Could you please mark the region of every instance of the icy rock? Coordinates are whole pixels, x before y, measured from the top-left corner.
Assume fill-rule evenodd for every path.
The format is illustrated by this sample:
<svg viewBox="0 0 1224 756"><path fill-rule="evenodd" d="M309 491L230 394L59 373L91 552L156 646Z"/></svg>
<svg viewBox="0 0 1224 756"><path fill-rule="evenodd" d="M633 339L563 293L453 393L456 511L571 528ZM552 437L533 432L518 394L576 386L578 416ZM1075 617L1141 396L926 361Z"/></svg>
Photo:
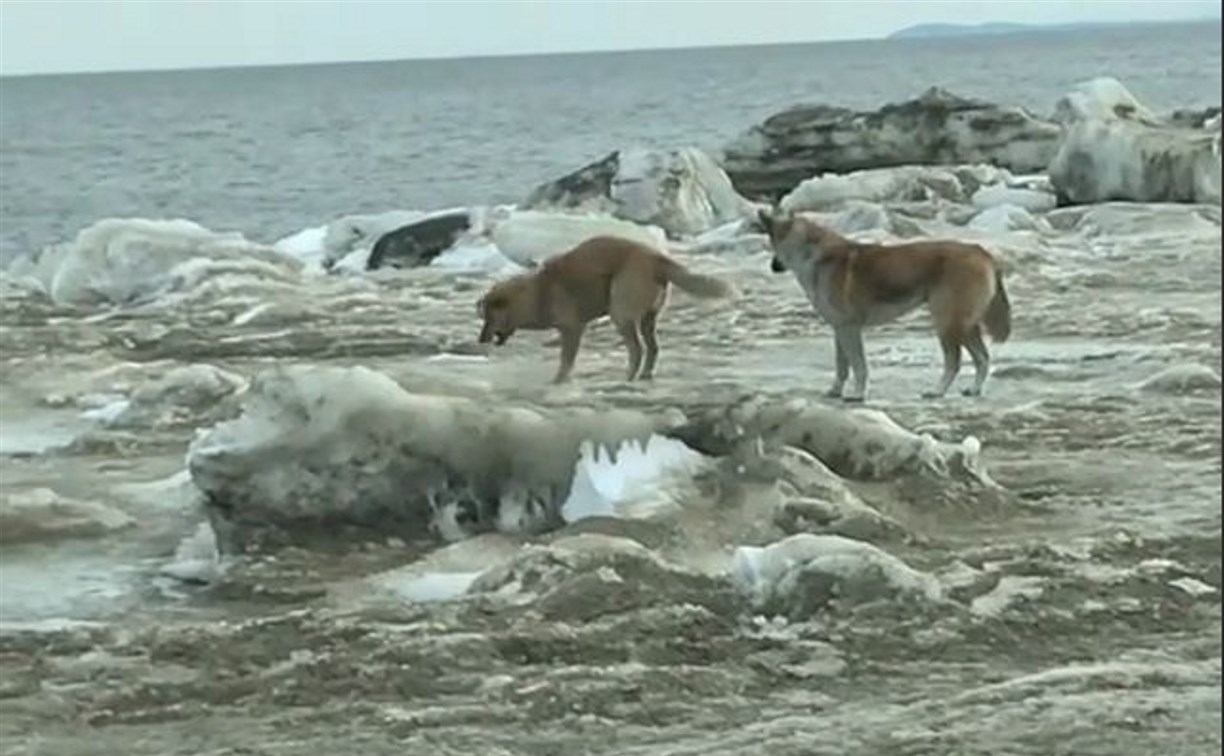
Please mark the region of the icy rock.
<svg viewBox="0 0 1224 756"><path fill-rule="evenodd" d="M1114 201L1198 203L1219 205L1221 201L1221 158L1219 133L1151 125L1123 120L1077 122L1071 126L1049 167L1049 175L1062 204L1088 204Z"/></svg>
<svg viewBox="0 0 1224 756"><path fill-rule="evenodd" d="M529 546L508 562L490 569L475 579L469 592L493 594L518 603L533 602L533 608L547 618L571 621L587 621L603 615L647 606L693 604L721 613L730 613L737 607L738 600L730 584L718 578L702 574L665 561L641 545L628 539L594 534L582 534L560 538L545 546Z"/></svg>
<svg viewBox="0 0 1224 756"><path fill-rule="evenodd" d="M1140 390L1151 393L1182 394L1219 390L1221 386L1221 376L1207 366L1196 364L1184 364L1169 367L1146 379L1140 385Z"/></svg>
<svg viewBox="0 0 1224 756"><path fill-rule="evenodd" d="M756 610L769 614L781 614L793 620L804 619L834 601L851 604L902 597L934 601L942 599L942 587L934 577L911 568L899 559L874 546L841 536L797 534L765 547L744 546L736 549L733 559L733 578Z"/></svg>
<svg viewBox="0 0 1224 756"><path fill-rule="evenodd" d="M117 428L161 427L189 422L215 420L218 413L232 409L225 401L246 388L246 382L242 377L207 364L194 364L173 369L159 379L139 387L112 417L105 420L104 425Z"/></svg>
<svg viewBox="0 0 1224 756"><path fill-rule="evenodd" d="M207 283L224 280L229 289L239 280L267 286L291 286L300 282L301 261L272 248L250 242L237 233L216 233L187 220L153 220L138 218L106 218L80 231L73 241L48 247L36 255L16 258L9 267L10 274L38 284L55 303L67 305L139 304L153 301L172 293L208 293Z"/></svg>
<svg viewBox="0 0 1224 756"><path fill-rule="evenodd" d="M408 393L386 375L362 368L286 366L259 373L245 394L242 415L200 434L188 450L188 465L195 485L205 494L208 512L222 554L286 545L333 544L351 539L384 541L392 535L407 541L430 535L452 541L499 527L503 506L516 508L518 525L534 531L561 525L560 509L570 489L581 441L613 447L630 438L644 439L669 425L671 418L628 411L550 410L489 404L464 398Z"/></svg>
<svg viewBox="0 0 1224 756"><path fill-rule="evenodd" d="M340 217L327 225L323 234L322 244L323 266L329 267L356 250L371 248L379 237L398 228L421 220L426 217L426 213L420 211L394 210L381 213L352 215Z"/></svg>
<svg viewBox="0 0 1224 756"><path fill-rule="evenodd" d="M1040 213L1055 209L1056 199L1052 193L1032 189L1012 187L1001 185L992 185L981 188L972 195L971 202L974 207L982 210L1000 206L1008 206L1019 207L1031 213Z"/></svg>
<svg viewBox="0 0 1224 756"><path fill-rule="evenodd" d="M532 268L552 257L566 252L583 241L596 236L609 235L630 239L660 249L666 246L666 234L656 226L646 226L608 216L571 214L559 212L529 211L516 211L492 220L491 239L503 255L520 266Z"/></svg>
<svg viewBox="0 0 1224 756"><path fill-rule="evenodd" d="M949 168L909 165L903 166L862 170L843 175L828 173L805 180L782 198L779 204L782 209L798 212L836 209L849 202L883 203L910 202L924 202L939 199L950 201L964 201L964 190L956 174Z"/></svg>
<svg viewBox="0 0 1224 756"><path fill-rule="evenodd" d="M103 504L64 498L46 487L9 494L0 500L0 544L6 545L76 538L94 538L135 526L135 520L124 512Z"/></svg>
<svg viewBox="0 0 1224 756"><path fill-rule="evenodd" d="M998 205L983 210L975 215L967 224L968 228L994 235L1001 235L1018 231L1026 231L1039 232L1051 230L1049 224L1033 216L1029 211L1022 207L1010 205Z"/></svg>
<svg viewBox="0 0 1224 756"><path fill-rule="evenodd" d="M166 576L187 583L207 584L216 581L223 573L223 564L218 551L214 532L208 523L200 523L194 531L179 544L171 560L162 566L161 573Z"/></svg>
<svg viewBox="0 0 1224 756"><path fill-rule="evenodd" d="M669 478L687 482L704 467L705 458L682 443L673 439L652 435L644 445L632 440L623 442L614 450L598 447L588 442L581 443L570 492L561 508L561 516L568 524L592 516L644 518L667 511L678 503L673 493L675 485Z"/></svg>
<svg viewBox="0 0 1224 756"><path fill-rule="evenodd" d="M721 225L747 216L753 207L737 194L723 170L712 158L696 148L686 147L674 150L628 149L615 152L564 177L537 187L521 205L523 209L580 210L590 213L607 213L621 219L659 227L670 236L677 237L699 234Z"/></svg>
<svg viewBox="0 0 1224 756"><path fill-rule="evenodd" d="M1156 126L1162 120L1137 100L1118 80L1111 77L1099 77L1094 79L1078 83L1056 102L1052 120L1057 124L1068 125L1084 121L1098 121L1127 120Z"/></svg>
<svg viewBox="0 0 1224 756"><path fill-rule="evenodd" d="M956 444L939 441L928 435L914 433L897 424L883 412L864 408L851 410L800 399L782 402L765 397L749 396L729 406L718 406L697 414L686 424L668 433L702 453L718 455L730 453L748 439L761 438L773 446L793 446L810 453L840 476L869 480L886 480L912 472L929 471L946 478L993 486L980 461L980 442L971 436Z"/></svg>
<svg viewBox="0 0 1224 756"><path fill-rule="evenodd" d="M1065 127L1065 134L1047 172L1063 204L1088 204L1115 201L1221 204L1221 164L1219 129L1200 129L1161 119L1140 103L1117 80L1105 77L1080 83L1057 103L1055 117Z"/></svg>
<svg viewBox="0 0 1224 756"><path fill-rule="evenodd" d="M904 527L870 507L848 488L844 481L810 453L793 447L771 451L770 457L775 466L784 495L774 513L774 523L786 534L806 533L840 535L860 540L876 542L903 539L909 535Z"/></svg>

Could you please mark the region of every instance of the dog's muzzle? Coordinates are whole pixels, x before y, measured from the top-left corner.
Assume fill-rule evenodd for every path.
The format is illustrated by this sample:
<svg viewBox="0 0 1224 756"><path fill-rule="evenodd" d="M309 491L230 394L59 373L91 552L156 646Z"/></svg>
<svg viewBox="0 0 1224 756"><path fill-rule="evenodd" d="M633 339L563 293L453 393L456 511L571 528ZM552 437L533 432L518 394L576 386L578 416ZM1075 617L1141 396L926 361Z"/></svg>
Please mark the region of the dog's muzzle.
<svg viewBox="0 0 1224 756"><path fill-rule="evenodd" d="M497 346L501 346L505 344L511 334L510 333L496 330L487 324L481 331L478 338L478 343L484 344L492 342Z"/></svg>
<svg viewBox="0 0 1224 756"><path fill-rule="evenodd" d="M786 271L786 268L776 256L771 259L770 270L774 273L782 273Z"/></svg>

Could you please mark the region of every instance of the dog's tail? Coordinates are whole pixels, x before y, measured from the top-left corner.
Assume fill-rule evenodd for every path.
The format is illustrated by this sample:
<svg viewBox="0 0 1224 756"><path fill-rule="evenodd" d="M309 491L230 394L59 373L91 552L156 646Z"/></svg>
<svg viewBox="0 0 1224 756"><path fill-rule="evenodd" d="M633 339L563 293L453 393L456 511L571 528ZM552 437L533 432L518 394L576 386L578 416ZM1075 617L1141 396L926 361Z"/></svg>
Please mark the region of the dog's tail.
<svg viewBox="0 0 1224 756"><path fill-rule="evenodd" d="M675 261L667 259L663 269L664 275L668 282L691 295L698 298L712 299L729 297L733 295L734 291L733 287L723 280L710 276L693 272Z"/></svg>
<svg viewBox="0 0 1224 756"><path fill-rule="evenodd" d="M982 321L986 331L994 342L999 343L1005 342L1010 336L1012 327L1011 320L1011 307L1002 276L1002 271L996 268L995 273L995 293L987 308Z"/></svg>

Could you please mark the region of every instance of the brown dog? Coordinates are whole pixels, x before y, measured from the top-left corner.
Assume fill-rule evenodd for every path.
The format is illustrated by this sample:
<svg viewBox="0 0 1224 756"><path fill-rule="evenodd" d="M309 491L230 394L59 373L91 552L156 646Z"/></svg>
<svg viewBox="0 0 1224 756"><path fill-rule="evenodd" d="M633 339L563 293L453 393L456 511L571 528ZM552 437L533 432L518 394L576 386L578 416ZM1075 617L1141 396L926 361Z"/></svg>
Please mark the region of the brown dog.
<svg viewBox="0 0 1224 756"><path fill-rule="evenodd" d="M658 317L666 303L670 283L698 298L719 298L731 295L731 287L719 279L695 273L652 248L628 239L606 236L589 238L570 250L545 262L539 269L496 283L478 302L477 309L484 322L478 341L502 344L517 330L558 329L561 339L560 366L552 382L561 383L569 379L585 329L589 323L607 314L623 339L629 356L627 380L652 378L658 352L656 325Z"/></svg>
<svg viewBox="0 0 1224 756"><path fill-rule="evenodd" d="M947 240L922 241L892 245L868 244L852 241L806 217L781 210L759 212L758 223L768 235L774 254L770 267L776 274L790 269L815 309L834 329L837 374L828 395L850 401L864 401L868 375L862 340L862 328L893 321L925 303L931 313L944 356L944 371L936 387L922 395L928 398L943 397L961 369L961 347L967 349L975 365L975 383L963 393L969 396L981 395L989 373L990 355L983 340L983 328L996 343L1005 341L1011 332L1011 310L998 262L979 245ZM843 397L843 387L852 368L855 379L852 392Z"/></svg>

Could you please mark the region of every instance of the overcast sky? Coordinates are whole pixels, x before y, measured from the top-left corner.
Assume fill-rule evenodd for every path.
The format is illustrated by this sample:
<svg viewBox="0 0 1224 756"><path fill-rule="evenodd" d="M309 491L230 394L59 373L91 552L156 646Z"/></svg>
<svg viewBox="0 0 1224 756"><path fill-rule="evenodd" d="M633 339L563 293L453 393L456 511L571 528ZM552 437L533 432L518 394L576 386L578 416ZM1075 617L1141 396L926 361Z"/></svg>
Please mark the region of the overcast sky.
<svg viewBox="0 0 1224 756"><path fill-rule="evenodd" d="M0 74L179 68L553 52L874 38L915 23L1005 21L1038 23L1219 18L1219 0L969 0L934 2L916 0L313 0L0 0Z"/></svg>

